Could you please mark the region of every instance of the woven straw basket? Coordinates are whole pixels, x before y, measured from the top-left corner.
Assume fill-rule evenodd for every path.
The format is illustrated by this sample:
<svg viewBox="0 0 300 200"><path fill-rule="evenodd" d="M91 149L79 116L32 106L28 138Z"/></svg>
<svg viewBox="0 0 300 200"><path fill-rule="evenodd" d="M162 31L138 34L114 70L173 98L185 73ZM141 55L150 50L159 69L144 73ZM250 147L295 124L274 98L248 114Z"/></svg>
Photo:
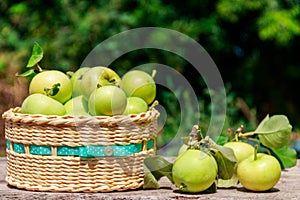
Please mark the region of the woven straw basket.
<svg viewBox="0 0 300 200"><path fill-rule="evenodd" d="M19 107L6 111L2 116L5 120L5 134L7 150L7 175L6 180L10 185L29 190L39 191L72 192L101 192L120 191L139 188L143 185L144 175L143 166L143 162L146 157L155 154L156 139L158 130L157 125L157 120L159 113L156 109L152 108L147 112L135 115L121 116L74 117L70 116L54 116L21 114Z"/></svg>

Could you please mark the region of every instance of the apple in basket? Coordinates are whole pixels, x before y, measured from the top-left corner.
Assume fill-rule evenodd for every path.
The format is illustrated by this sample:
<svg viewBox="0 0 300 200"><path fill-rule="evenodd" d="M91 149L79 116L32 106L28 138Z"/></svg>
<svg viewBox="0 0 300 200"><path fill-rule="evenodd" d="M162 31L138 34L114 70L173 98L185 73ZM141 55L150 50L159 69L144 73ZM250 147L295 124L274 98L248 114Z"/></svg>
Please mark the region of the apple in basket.
<svg viewBox="0 0 300 200"><path fill-rule="evenodd" d="M72 85L71 81L68 76L64 73L60 71L56 70L44 70L46 71L42 71L34 76L31 81L29 87L29 93L32 94L38 93L46 95L62 103L63 104L64 103L72 97Z"/></svg>
<svg viewBox="0 0 300 200"><path fill-rule="evenodd" d="M125 110L126 109L127 99L126 95L124 91L118 87L114 85L105 85L94 90L90 95L88 103L89 113L94 116L97 115L105 115L109 116L122 114Z"/></svg>
<svg viewBox="0 0 300 200"><path fill-rule="evenodd" d="M143 99L148 105L152 103L154 100L156 96L156 86L155 82L153 78L155 75L155 70L154 72L152 76L151 76L147 73L141 70L133 70L124 74L121 80L120 84L120 88L123 89L128 97L139 97Z"/></svg>
<svg viewBox="0 0 300 200"><path fill-rule="evenodd" d="M82 95L80 95L72 98L64 104L64 106L66 110L66 115L83 116L89 116L88 111L88 102L84 99Z"/></svg>
<svg viewBox="0 0 300 200"><path fill-rule="evenodd" d="M35 114L54 115L64 115L66 112L65 107L58 101L54 99L43 94L35 93L37 94L32 94L27 97L23 102L21 108L21 113L26 114Z"/></svg>
<svg viewBox="0 0 300 200"><path fill-rule="evenodd" d="M142 98L138 97L127 97L127 103L125 111L124 110L123 115L136 114L143 113L141 112L146 112L148 110L148 106L147 104Z"/></svg>
<svg viewBox="0 0 300 200"><path fill-rule="evenodd" d="M78 96L82 95L81 86L82 79L84 74L91 68L87 67L83 67L81 68L80 68L74 72L74 73L71 77L71 81L73 88L73 92L72 96L73 98Z"/></svg>
<svg viewBox="0 0 300 200"><path fill-rule="evenodd" d="M81 82L81 89L80 89L83 96L86 100L89 100L89 98L92 92L99 87L107 85L115 85L119 83L120 79L119 75L116 72L109 68L101 66L96 66L98 67L93 67L88 70L83 74Z"/></svg>

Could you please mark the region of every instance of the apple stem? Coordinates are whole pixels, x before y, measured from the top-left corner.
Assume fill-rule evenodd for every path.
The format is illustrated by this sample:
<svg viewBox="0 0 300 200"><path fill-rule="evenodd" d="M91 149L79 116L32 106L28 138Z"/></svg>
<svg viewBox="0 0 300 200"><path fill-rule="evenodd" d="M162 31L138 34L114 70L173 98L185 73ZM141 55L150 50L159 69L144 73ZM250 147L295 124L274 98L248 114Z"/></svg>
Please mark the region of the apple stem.
<svg viewBox="0 0 300 200"><path fill-rule="evenodd" d="M258 146L258 145L257 143L254 147L254 160L257 160Z"/></svg>
<svg viewBox="0 0 300 200"><path fill-rule="evenodd" d="M159 104L160 103L156 100L152 103L151 107L150 105L148 110L150 110Z"/></svg>
<svg viewBox="0 0 300 200"><path fill-rule="evenodd" d="M36 64L35 73L39 73L43 71L39 64L38 63Z"/></svg>
<svg viewBox="0 0 300 200"><path fill-rule="evenodd" d="M156 77L157 70L153 69L155 70L152 70L152 75L151 75L154 80L155 75Z"/></svg>
<svg viewBox="0 0 300 200"><path fill-rule="evenodd" d="M251 131L251 132L242 133L238 133L239 137L245 137L254 135L256 132L255 131Z"/></svg>

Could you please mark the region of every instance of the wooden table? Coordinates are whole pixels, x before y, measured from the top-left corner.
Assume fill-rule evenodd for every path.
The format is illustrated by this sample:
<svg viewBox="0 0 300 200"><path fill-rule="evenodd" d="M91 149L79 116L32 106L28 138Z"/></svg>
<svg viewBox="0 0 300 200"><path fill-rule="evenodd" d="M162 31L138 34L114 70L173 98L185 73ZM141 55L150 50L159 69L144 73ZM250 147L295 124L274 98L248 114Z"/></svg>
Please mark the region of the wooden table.
<svg viewBox="0 0 300 200"><path fill-rule="evenodd" d="M161 179L160 181L161 189L153 190L141 190L143 189L122 192L100 193L64 193L42 192L35 192L18 189L10 186L5 182L6 170L6 158L0 158L0 200L7 199L44 199L51 200L55 199L72 200L79 200L85 199L89 200L104 199L145 199L149 200L154 199L208 199L212 200L229 199L284 199L292 200L300 199L300 160L298 160L297 166L284 171L278 184L269 192L256 193L247 191L240 185L234 188L228 189L218 189L217 193L209 194L199 194L195 195L191 194L185 194L179 193L177 189L166 179Z"/></svg>

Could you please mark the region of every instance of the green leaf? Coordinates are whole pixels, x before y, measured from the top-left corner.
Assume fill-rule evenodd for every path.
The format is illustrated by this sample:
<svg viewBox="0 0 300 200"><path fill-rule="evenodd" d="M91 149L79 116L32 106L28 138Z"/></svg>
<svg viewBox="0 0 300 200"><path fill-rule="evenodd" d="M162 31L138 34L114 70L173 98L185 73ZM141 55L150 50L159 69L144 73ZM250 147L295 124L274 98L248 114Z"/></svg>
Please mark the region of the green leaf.
<svg viewBox="0 0 300 200"><path fill-rule="evenodd" d="M31 68L35 66L42 60L43 56L43 51L39 44L36 42L35 41L33 48L31 56L26 66L27 68Z"/></svg>
<svg viewBox="0 0 300 200"><path fill-rule="evenodd" d="M220 179L227 180L231 178L235 172L236 167L237 163L232 161L220 151L216 149L211 149L211 153L214 157L217 162L218 168L218 178Z"/></svg>
<svg viewBox="0 0 300 200"><path fill-rule="evenodd" d="M152 156L145 158L144 163L147 168L152 174L157 181L162 177L165 176L173 183L172 170L173 164L164 159L162 156L154 155L156 156Z"/></svg>
<svg viewBox="0 0 300 200"><path fill-rule="evenodd" d="M144 164L144 180L143 189L156 189L160 188L160 186L157 180L146 166Z"/></svg>
<svg viewBox="0 0 300 200"><path fill-rule="evenodd" d="M264 146L275 149L278 149L284 146L289 145L290 141L290 135L292 128L287 117L283 115L275 115L271 117L268 116L262 121L254 132L256 134L258 134L259 140Z"/></svg>
<svg viewBox="0 0 300 200"><path fill-rule="evenodd" d="M226 136L222 136L222 135L218 137L216 141L217 144L220 145L224 145L227 141L228 143L229 138Z"/></svg>
<svg viewBox="0 0 300 200"><path fill-rule="evenodd" d="M29 69L31 70L28 70L21 74L16 74L17 77L31 77L35 75L36 75L36 74L34 69Z"/></svg>
<svg viewBox="0 0 300 200"><path fill-rule="evenodd" d="M222 146L217 144L208 136L206 136L201 142L201 146L205 148L208 148L210 152L214 157L217 163L218 167L218 178L221 179L227 180L231 178L235 172L236 167L238 162L236 158L232 149L231 148Z"/></svg>
<svg viewBox="0 0 300 200"><path fill-rule="evenodd" d="M295 166L296 166L297 162L297 154L296 150L287 146L285 146L279 149L271 149L272 153L280 162L283 169L289 168Z"/></svg>
<svg viewBox="0 0 300 200"><path fill-rule="evenodd" d="M235 172L231 178L226 180L222 179L218 179L217 183L217 187L222 188L229 188L237 185L239 181L238 182L238 178L236 172Z"/></svg>
<svg viewBox="0 0 300 200"><path fill-rule="evenodd" d="M237 163L237 160L232 149L227 147L222 146L217 144L210 138L208 137L210 136L206 136L201 142L202 144L200 145L205 146L210 150L217 150L221 152L224 157L232 162Z"/></svg>

